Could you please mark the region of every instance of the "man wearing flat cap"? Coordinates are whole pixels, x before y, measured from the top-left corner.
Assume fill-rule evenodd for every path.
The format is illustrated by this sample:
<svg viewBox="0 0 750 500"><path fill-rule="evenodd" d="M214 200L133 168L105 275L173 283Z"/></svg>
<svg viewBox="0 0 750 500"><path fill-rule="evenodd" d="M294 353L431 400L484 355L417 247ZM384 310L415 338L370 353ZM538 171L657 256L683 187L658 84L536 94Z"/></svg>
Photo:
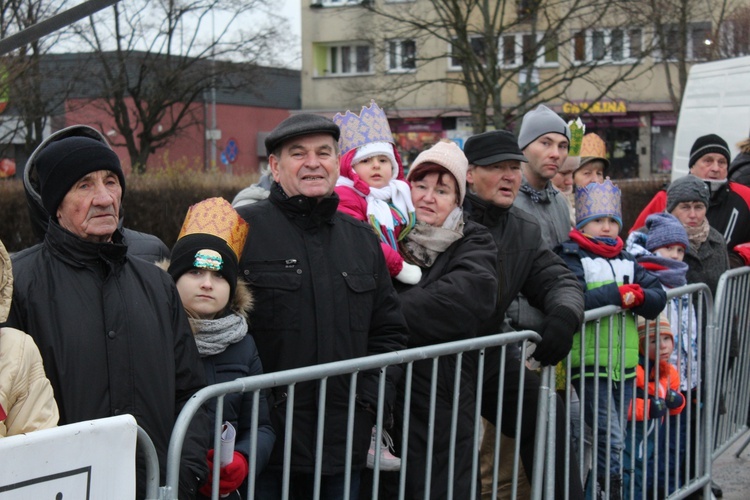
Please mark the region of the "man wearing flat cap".
<svg viewBox="0 0 750 500"><path fill-rule="evenodd" d="M50 216L44 242L13 256L14 281L13 300L7 324L25 331L33 337L42 355L47 376L52 384L60 415L60 425L123 414L132 414L154 443L164 479L168 444L176 417L185 402L205 384L203 370L189 325L176 288L169 275L150 263L128 255L128 248L118 227L120 209L125 181L118 157L107 145L90 137L74 136L48 142L34 157L42 204ZM193 421L186 440L180 474L180 495L192 496L205 479L207 472L205 457L209 442L207 416L201 412ZM145 494L145 462L139 457L137 464L136 497L143 498Z"/></svg>
<svg viewBox="0 0 750 500"><path fill-rule="evenodd" d="M689 174L703 180L709 188L711 193L706 216L709 225L721 234L726 242L732 268L750 265L750 226L747 222L750 218L750 188L739 183L728 180L728 168L730 160L730 150L725 140L716 134L709 134L697 138L690 151L689 166ZM660 190L638 216L630 232L644 227L648 215L664 211L666 207L667 194L665 190Z"/></svg>
<svg viewBox="0 0 750 500"><path fill-rule="evenodd" d="M251 227L239 265L243 276L253 289L256 304L248 319L266 373L404 349L406 327L378 240L369 226L337 211L338 197L333 191L339 174L338 127L329 119L311 114L298 114L286 119L271 132L265 141L273 181L268 199L236 209ZM354 499L359 488L359 471L365 467L377 401L377 374L363 374L357 384L352 454L347 456L347 417L349 397L349 376L328 379L322 453L321 498L343 498L346 462L351 459L351 491ZM292 496L303 498L313 497L319 390L315 382L296 384L290 462ZM277 438L269 465L258 479L256 498L280 498L284 458L287 387L273 389L268 401ZM389 369L388 387L395 390Z"/></svg>
<svg viewBox="0 0 750 500"><path fill-rule="evenodd" d="M468 219L488 227L498 248L498 303L493 318L485 324L484 332L488 334L513 330L505 319L508 306L522 291L531 305L543 312L543 319L538 331L542 338L534 353L534 358L544 365L554 365L566 357L572 346L573 334L579 329L584 313L583 294L575 276L552 250L543 244L539 222L514 204L522 181L522 163L528 162L513 134L506 131L491 131L469 137L463 150L469 162L467 181L469 188L463 206ZM524 420L521 424L521 459L529 481L533 470L537 399L540 380L533 372L526 370L523 397ZM509 437L515 436L515 419L519 385L520 362L515 355L505 357L502 433ZM488 362L485 369L482 408L482 416L494 425L496 421L499 363ZM583 497L575 460L571 460L569 498ZM482 449L483 467L493 456L494 432L486 432ZM565 447L558 443L555 460L557 469L562 472L566 464ZM556 498L563 498L566 494L562 474L557 474L555 484ZM560 408L556 427L561 440L565 436L564 413ZM487 352L487 360L497 359L497 353Z"/></svg>

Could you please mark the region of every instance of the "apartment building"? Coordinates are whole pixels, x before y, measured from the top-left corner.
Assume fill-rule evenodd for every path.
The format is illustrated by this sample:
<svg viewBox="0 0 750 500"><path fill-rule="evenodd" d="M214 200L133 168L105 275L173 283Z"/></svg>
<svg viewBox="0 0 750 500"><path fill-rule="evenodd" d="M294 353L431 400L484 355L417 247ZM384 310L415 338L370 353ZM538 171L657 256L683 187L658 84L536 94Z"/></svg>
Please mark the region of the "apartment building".
<svg viewBox="0 0 750 500"><path fill-rule="evenodd" d="M580 0L553 3L547 0L504 0L489 2L491 11L480 12L478 5L461 23L445 24L448 6L467 3L432 0L302 0L302 51L301 98L303 110L329 115L348 109L356 110L374 98L386 111L403 157L408 160L443 137L461 143L477 129L467 88L461 83L467 78L457 36L467 40L473 53L486 67L495 58L496 101L503 101L501 106L486 105L486 114L503 113L506 129L518 125L518 117L527 107L543 101L568 120L580 116L589 130L600 134L607 144L612 167L608 173L614 178L645 177L670 170L679 99L680 60L687 69L693 62L750 54L749 20L747 1L721 2L723 10L706 2L681 2L687 22L679 24L677 12L649 10L652 3L635 0L605 3ZM498 45L487 51L487 39Z"/></svg>

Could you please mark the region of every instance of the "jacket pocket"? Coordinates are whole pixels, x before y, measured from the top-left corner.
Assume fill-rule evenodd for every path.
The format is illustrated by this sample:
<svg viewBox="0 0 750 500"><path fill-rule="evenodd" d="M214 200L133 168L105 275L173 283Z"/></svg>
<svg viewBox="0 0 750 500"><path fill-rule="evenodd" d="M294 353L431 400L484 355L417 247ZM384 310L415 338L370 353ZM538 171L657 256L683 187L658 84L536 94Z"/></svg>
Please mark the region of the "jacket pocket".
<svg viewBox="0 0 750 500"><path fill-rule="evenodd" d="M373 309L377 284L375 278L372 274L355 274L344 272L342 275L346 284L349 316L349 326L352 331L364 332L368 332Z"/></svg>
<svg viewBox="0 0 750 500"><path fill-rule="evenodd" d="M296 266L290 266L283 261L278 262L250 263L249 269L243 273L252 290L255 303L251 317L251 328L257 326L265 330L295 330L299 328L299 318L300 290L302 283L302 277Z"/></svg>

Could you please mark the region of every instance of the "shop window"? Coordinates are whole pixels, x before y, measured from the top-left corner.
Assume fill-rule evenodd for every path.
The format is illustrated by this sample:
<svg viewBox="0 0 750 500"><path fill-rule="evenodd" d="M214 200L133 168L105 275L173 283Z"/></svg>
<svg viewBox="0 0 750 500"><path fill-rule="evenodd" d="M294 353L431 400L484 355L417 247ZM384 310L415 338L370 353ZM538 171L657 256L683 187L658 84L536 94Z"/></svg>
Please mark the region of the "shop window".
<svg viewBox="0 0 750 500"><path fill-rule="evenodd" d="M315 76L349 76L361 74L368 74L372 72L371 63L371 50L369 45L363 44L340 44L332 45L316 44L313 49L314 55Z"/></svg>
<svg viewBox="0 0 750 500"><path fill-rule="evenodd" d="M469 41L471 49L474 54L483 66L486 64L486 54L484 37L480 36L472 36ZM463 61L462 48L454 41L451 47L450 68L457 70L462 68Z"/></svg>
<svg viewBox="0 0 750 500"><path fill-rule="evenodd" d="M410 71L416 69L416 44L414 40L391 40L387 42L387 68L389 72Z"/></svg>

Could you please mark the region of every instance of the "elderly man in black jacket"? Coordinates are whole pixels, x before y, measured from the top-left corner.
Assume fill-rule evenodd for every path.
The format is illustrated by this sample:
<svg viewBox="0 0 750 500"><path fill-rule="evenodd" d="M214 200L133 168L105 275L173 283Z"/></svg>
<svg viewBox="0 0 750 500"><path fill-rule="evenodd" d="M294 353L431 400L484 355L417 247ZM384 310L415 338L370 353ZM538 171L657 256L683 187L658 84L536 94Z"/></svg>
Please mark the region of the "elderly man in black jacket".
<svg viewBox="0 0 750 500"><path fill-rule="evenodd" d="M520 291L526 296L530 304L543 312L545 317L539 332L542 338L533 355L542 365L553 365L564 359L571 349L573 334L580 328L584 311L583 293L574 275L560 258L542 243L540 225L532 216L513 206L522 178L521 163L527 161L512 134L505 131L492 131L470 137L467 141L464 150L470 165L467 177L469 188L464 205L464 210L470 220L480 223L489 229L498 248L498 304L493 318L485 326L485 333L495 333L504 329L503 322L508 306ZM533 469L533 445L536 421L539 379L533 372L526 370L523 397L523 418L521 424L521 458L529 480ZM521 361L515 356L508 356L504 378L504 387L502 432L511 438L515 435L516 405ZM491 362L498 355L490 353L484 379L482 416L494 424L496 417L499 364ZM570 498L583 498L575 460L571 460L570 489ZM565 463L564 446L557 445L556 450L556 470L563 471ZM564 498L563 478L558 476L556 482L556 498ZM558 412L558 437L563 438L565 430L562 410Z"/></svg>
<svg viewBox="0 0 750 500"><path fill-rule="evenodd" d="M164 478L168 444L176 417L185 402L205 384L203 370L187 319L176 288L169 275L148 262L130 256L118 224L125 181L118 157L107 145L91 137L73 136L48 142L36 156L35 163L44 210L51 215L43 242L13 256L14 290L8 325L24 330L33 337L42 355L46 373L52 384L60 413L60 425L128 413L132 414L154 443ZM188 433L181 462L180 496L192 496L208 474L205 457L209 442L205 413L199 413ZM145 495L145 464L138 460L137 498Z"/></svg>
<svg viewBox="0 0 750 500"><path fill-rule="evenodd" d="M270 133L265 142L274 181L268 199L236 209L251 226L239 268L254 291L255 307L248 318L265 372L272 372L404 349L406 326L378 241L370 226L337 211L338 197L333 192L339 174L338 127L329 119L309 114L299 114L286 119ZM370 374L359 381L351 458L346 453L346 430L350 377L334 377L328 380L322 455L321 498L343 498L346 461L352 459L351 491L355 499L359 486L359 471L364 468L373 422L373 410L377 402L377 376ZM312 498L317 433L318 391L314 382L296 385L291 450L291 490L293 498ZM277 439L269 465L259 479L256 498L280 498L287 404L285 387L272 392L269 402Z"/></svg>

